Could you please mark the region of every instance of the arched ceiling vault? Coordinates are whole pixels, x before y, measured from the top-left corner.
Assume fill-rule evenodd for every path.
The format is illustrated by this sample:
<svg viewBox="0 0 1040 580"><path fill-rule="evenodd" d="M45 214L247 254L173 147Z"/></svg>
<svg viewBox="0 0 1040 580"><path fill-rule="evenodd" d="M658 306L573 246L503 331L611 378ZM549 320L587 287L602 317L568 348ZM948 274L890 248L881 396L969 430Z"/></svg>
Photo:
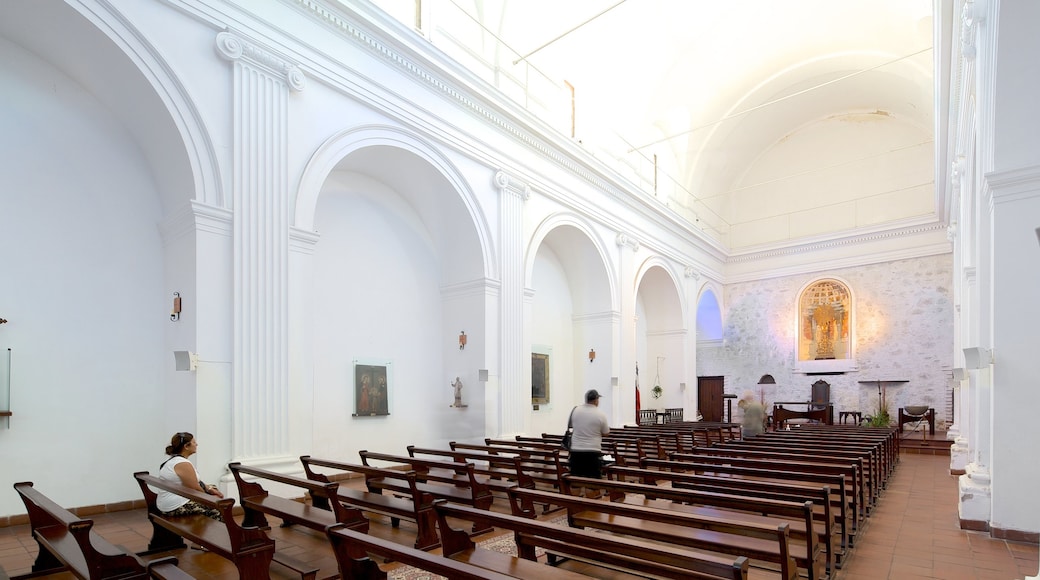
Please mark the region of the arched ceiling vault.
<svg viewBox="0 0 1040 580"><path fill-rule="evenodd" d="M490 82L509 80L511 90L503 92L552 108L553 98L560 100L559 115L545 114L563 134L570 131L570 86L573 90L575 139L602 158L612 155L622 173L734 251L796 243L799 239L932 217L943 208L934 187L932 0L798 0L728 0L722 3L684 0L454 0L450 2L424 2L422 32L447 53L472 64L475 54L487 61ZM402 0L377 0L376 4L413 25L415 3ZM788 209L801 191L796 211ZM651 176L657 163L657 190Z"/></svg>

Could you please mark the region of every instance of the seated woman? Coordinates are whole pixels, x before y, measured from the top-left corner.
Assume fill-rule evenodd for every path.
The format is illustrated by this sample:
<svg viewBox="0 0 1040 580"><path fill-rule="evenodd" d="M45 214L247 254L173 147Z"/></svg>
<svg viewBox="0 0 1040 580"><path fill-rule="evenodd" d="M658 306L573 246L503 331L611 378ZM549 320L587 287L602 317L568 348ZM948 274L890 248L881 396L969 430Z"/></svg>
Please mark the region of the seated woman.
<svg viewBox="0 0 1040 580"><path fill-rule="evenodd" d="M165 481L182 485L191 489L222 498L223 495L216 486L204 484L199 478L193 464L187 459L198 450L198 442L191 433L178 432L171 439L171 444L166 447L166 454L172 456L160 465L158 477ZM222 517L218 510L206 507L174 493L163 490L157 490L156 506L165 514L172 516L202 514L214 519L222 521Z"/></svg>

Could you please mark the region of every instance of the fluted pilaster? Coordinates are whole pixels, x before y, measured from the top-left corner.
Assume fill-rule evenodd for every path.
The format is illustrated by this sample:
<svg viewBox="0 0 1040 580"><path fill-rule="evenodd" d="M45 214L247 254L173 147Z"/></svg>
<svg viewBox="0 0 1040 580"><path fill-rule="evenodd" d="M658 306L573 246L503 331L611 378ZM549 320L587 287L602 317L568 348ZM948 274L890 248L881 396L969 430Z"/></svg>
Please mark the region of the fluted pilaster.
<svg viewBox="0 0 1040 580"><path fill-rule="evenodd" d="M277 457L289 452L288 395L288 307L289 201L287 167L289 90L303 90L304 78L299 68L253 42L236 34L222 31L216 38L217 52L233 66L233 124L232 149L234 153L232 181L234 292L233 330L233 415L232 446L234 459Z"/></svg>
<svg viewBox="0 0 1040 580"><path fill-rule="evenodd" d="M524 431L525 412L530 403L530 392L524 393L523 384L525 359L524 310L524 252L523 219L524 203L530 196L530 187L500 170L494 177L494 183L500 193L500 252L501 266L500 335L501 393L499 409L501 414L500 428L503 434L516 434Z"/></svg>

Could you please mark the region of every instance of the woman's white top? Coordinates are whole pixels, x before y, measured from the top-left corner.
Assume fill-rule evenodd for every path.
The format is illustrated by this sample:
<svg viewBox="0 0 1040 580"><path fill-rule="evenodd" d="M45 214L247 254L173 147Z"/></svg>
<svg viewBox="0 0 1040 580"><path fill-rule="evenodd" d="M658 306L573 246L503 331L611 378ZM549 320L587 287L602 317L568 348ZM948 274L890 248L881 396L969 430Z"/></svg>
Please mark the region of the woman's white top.
<svg viewBox="0 0 1040 580"><path fill-rule="evenodd" d="M175 470L176 466L181 463L188 463L194 473L194 467L189 460L181 456L173 456L162 465L158 474L159 478L167 482L180 485L182 484L182 480ZM160 511L167 513L176 509L186 504L189 500L177 494L160 489L156 489L157 493L157 506ZM197 472L194 478L197 479Z"/></svg>

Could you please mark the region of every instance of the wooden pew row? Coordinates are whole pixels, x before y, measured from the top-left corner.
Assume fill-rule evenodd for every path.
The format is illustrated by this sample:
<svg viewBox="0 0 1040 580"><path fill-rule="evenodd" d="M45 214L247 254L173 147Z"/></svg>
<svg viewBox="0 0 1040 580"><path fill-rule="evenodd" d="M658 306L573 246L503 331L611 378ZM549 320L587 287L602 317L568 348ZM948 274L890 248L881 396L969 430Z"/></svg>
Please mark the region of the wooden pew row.
<svg viewBox="0 0 1040 580"><path fill-rule="evenodd" d="M865 467L869 472L874 498L878 497L887 484L896 465L892 452L895 448L894 440L889 436L848 430L841 432L827 428L826 430L803 426L790 432L785 431L764 434L754 438L754 442L763 445L778 445L788 447L814 447L818 449L839 450L843 452L855 451L862 454L867 461Z"/></svg>
<svg viewBox="0 0 1040 580"><path fill-rule="evenodd" d="M283 521L283 527L296 524L322 532L329 526L338 524L363 533L368 533L369 523L359 508L342 504L337 499L339 484L313 481L244 465L239 462L232 462L228 467L235 479L239 493L240 503L244 510L243 526L270 529L265 514L276 516ZM272 495L257 481L246 481L242 474L258 479L295 487L307 493L312 499L311 505L295 500Z"/></svg>
<svg viewBox="0 0 1040 580"><path fill-rule="evenodd" d="M275 543L259 528L239 526L232 516L234 500L229 498L216 499L206 494L181 485L168 482L145 472L136 472L134 476L142 491L147 507L148 517L153 527L153 533L147 552L159 552L185 548L185 538L234 563L241 577L253 579L270 579L270 565L275 555ZM168 516L158 509L156 503L157 494L152 488L162 489L184 497L210 509L215 509L222 515L223 523L204 515ZM318 569L298 569L302 577L309 572L312 578Z"/></svg>
<svg viewBox="0 0 1040 580"><path fill-rule="evenodd" d="M815 521L812 501L793 502L715 492L709 492L654 485L569 476L565 477L567 488L563 492L573 495L573 487L604 492L610 501L652 508L677 510L681 512L772 525L785 523L789 526L790 542L793 556L798 567L806 570L809 580L818 580L834 572L835 553L831 526L825 521Z"/></svg>
<svg viewBox="0 0 1040 580"><path fill-rule="evenodd" d="M494 498L487 484L476 476L474 464L434 460L361 450L359 453L363 464L372 467L370 461L380 461L389 463L393 466L407 466L416 473L418 489L436 499L444 499L482 509L490 509ZM370 486L393 492L407 492L399 480L372 480ZM491 530L475 528L472 532L477 535Z"/></svg>
<svg viewBox="0 0 1040 580"><path fill-rule="evenodd" d="M540 521L526 517L473 509L469 507L437 500L435 505L446 556L471 562L477 548L465 532L452 528L447 518L476 522L478 520L496 528L512 531L519 556L532 562L536 561L535 548L545 548L553 563L562 557L632 574L657 578L716 580L723 579L742 580L747 578L749 566L747 558L741 557L732 558L708 555L664 545L658 545ZM498 555L490 570L500 570L511 564ZM544 570L538 567L529 578L541 578Z"/></svg>
<svg viewBox="0 0 1040 580"><path fill-rule="evenodd" d="M504 454L494 454L462 449L444 450L418 447L411 445L407 448L410 456L427 455L434 457L448 457L459 463L472 463L476 474L480 476L489 489L504 497L508 489L514 485L535 489L536 483L532 473L537 473L541 481L551 481L554 488L560 479L558 458L555 466L550 468L540 463L525 463L522 453ZM551 506L545 505L542 513L551 512ZM551 471L551 480L547 477Z"/></svg>
<svg viewBox="0 0 1040 580"><path fill-rule="evenodd" d="M454 463L462 464L471 463L477 480L488 487L493 492L500 492L503 496L507 489L514 485L531 488L535 487L533 478L523 470L519 454L510 457L466 450L438 449L408 445L407 449L409 457L416 459L449 458ZM453 470L443 472L441 476L465 485L465 479Z"/></svg>
<svg viewBox="0 0 1040 580"><path fill-rule="evenodd" d="M765 434L760 439L814 439L846 443L855 443L880 446L880 459L886 482L899 459L899 440L898 433L892 429L872 428L837 425L833 426L819 425L804 425L791 431L773 432Z"/></svg>
<svg viewBox="0 0 1040 580"><path fill-rule="evenodd" d="M559 488L562 477L567 471L560 457L562 449L540 449L471 444L452 441L448 446L453 450L472 451L494 455L520 456L522 470L533 479L536 485L540 484L557 489Z"/></svg>
<svg viewBox="0 0 1040 580"><path fill-rule="evenodd" d="M827 485L788 483L732 477L721 477L688 473L617 466L607 466L605 473L608 478L623 482L639 482L645 485L656 485L659 480L667 481L672 488L693 490L792 502L813 502L813 518L818 522L822 522L826 528L832 530L833 539L827 547L829 553L832 549L835 555L835 566L840 569L847 558L848 546L848 524L844 509L845 502Z"/></svg>
<svg viewBox="0 0 1040 580"><path fill-rule="evenodd" d="M810 465L827 464L845 467L851 465L854 471L851 475L857 488L862 491L864 506L875 506L880 487L873 475L877 475L875 471L868 469L869 459L865 461L862 453L850 452L847 448L818 445L818 447L757 444L753 438L744 441L733 442L699 450L695 453L681 454L673 454L672 459L690 459L708 457L715 457L736 460L760 460L778 462L790 467L800 467L804 464Z"/></svg>
<svg viewBox="0 0 1040 580"><path fill-rule="evenodd" d="M832 425L806 424L790 431L769 432L770 435L788 437L816 437L881 444L887 463L894 466L898 463L899 455L899 440L898 431L894 428L861 427L848 425Z"/></svg>
<svg viewBox="0 0 1040 580"><path fill-rule="evenodd" d="M414 457L361 450L359 454L363 465L373 467L371 461L379 461L391 464L392 467L406 466L415 472L420 490L431 495L436 499L444 499L484 509L490 508L494 499L484 480L476 477L475 467L467 462L460 463L451 461L432 460ZM394 490L399 486L392 482L376 483L376 487ZM431 482L441 483L449 485L432 485Z"/></svg>
<svg viewBox="0 0 1040 580"><path fill-rule="evenodd" d="M515 577L507 574L498 573L470 564L460 562L414 548L338 526L330 526L326 531L334 552L341 577L346 580L385 580L388 576L368 554L374 554L388 561L398 562L448 578L460 580L509 580Z"/></svg>
<svg viewBox="0 0 1040 580"><path fill-rule="evenodd" d="M441 545L436 530L436 520L432 508L433 497L419 490L415 472L379 468L305 456L300 457L307 479L320 482L330 482L327 475L314 471L315 466L364 475L368 491L356 490L340 486L336 495L338 502L370 512L390 517L392 527L398 527L402 519L415 522L417 526L417 534L414 547L420 550L430 550ZM376 482L384 482L396 479L405 497L382 495L382 489L372 484ZM332 510L332 506L316 497L313 504L320 508Z"/></svg>
<svg viewBox="0 0 1040 580"><path fill-rule="evenodd" d="M855 498L855 506L853 510L854 522L857 526L866 516L870 498L864 489L860 470L852 462L835 464L836 463L805 461L780 461L763 458L720 456L703 453L701 454L674 454L670 460L674 462L702 465L729 466L757 469L767 472L781 468L783 471L824 475L839 475L845 478L851 495Z"/></svg>
<svg viewBox="0 0 1040 580"><path fill-rule="evenodd" d="M568 521L571 526L604 530L616 535L638 538L712 553L747 557L754 563L768 563L785 580L797 580L798 568L792 555L789 540L789 527L785 522L775 526L741 521L737 519L714 517L578 497L548 491L513 488L509 492L513 514L531 518L532 513L524 513L521 507L523 498L528 498L537 503L548 501L568 509Z"/></svg>
<svg viewBox="0 0 1040 580"><path fill-rule="evenodd" d="M32 482L14 483L14 488L21 498L26 508L32 535L40 548L30 574L16 576L17 579L54 574L66 571L83 580L164 578L172 580L193 578L177 567L177 559L172 557L161 558L146 562L136 555L113 545L92 530L93 520L81 519L35 489ZM6 574L0 568L0 577L6 578Z"/></svg>
<svg viewBox="0 0 1040 580"><path fill-rule="evenodd" d="M795 471L784 469L778 469L774 466L770 468L755 468L709 463L698 463L683 461L667 461L646 459L641 463L640 468L654 470L703 474L746 479L753 481L757 480L820 485L828 485L832 490L837 490L838 502L832 501L832 507L837 503L847 516L847 524L846 528L849 546L853 545L861 521L860 510L856 495L850 489L845 475Z"/></svg>
<svg viewBox="0 0 1040 580"><path fill-rule="evenodd" d="M883 488L884 475L878 447L864 446L848 443L835 442L828 440L807 441L763 438L757 437L745 440L729 442L701 452L722 454L736 452L763 457L768 457L783 460L801 457L815 461L837 460L855 463L860 471L862 482L875 506Z"/></svg>

